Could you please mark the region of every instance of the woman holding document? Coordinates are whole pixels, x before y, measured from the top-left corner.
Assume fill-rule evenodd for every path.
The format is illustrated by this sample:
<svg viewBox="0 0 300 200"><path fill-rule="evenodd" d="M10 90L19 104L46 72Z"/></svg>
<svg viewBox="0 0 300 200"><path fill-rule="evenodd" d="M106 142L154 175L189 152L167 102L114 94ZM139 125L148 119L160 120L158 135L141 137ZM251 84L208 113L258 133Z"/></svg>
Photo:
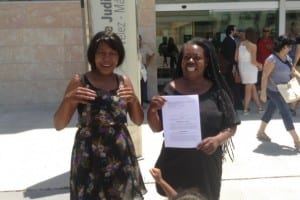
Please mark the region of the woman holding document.
<svg viewBox="0 0 300 200"><path fill-rule="evenodd" d="M180 62L183 75L167 84L164 89L163 96L154 96L151 101L147 114L149 125L154 132L164 131L164 142L158 159L155 166L162 171L163 178L173 186L175 190L181 190L191 188L198 188L202 194L206 196L209 200L218 200L221 186L222 168L222 161L225 151L229 153L230 141L230 137L234 134L236 127L240 122L233 107L232 96L226 83L219 71L215 50L210 42L198 38L194 38L185 44L180 55ZM199 129L195 128L199 133L200 138L194 147L185 147L179 144L189 140L190 122L185 126L175 126L180 127L180 131L166 129L169 125L170 119L166 118L167 114L165 112L171 109L164 109L167 107L177 107L172 110L180 109L181 103L175 104L166 99L172 95L181 95L187 99L192 95L196 95L198 103L199 111L196 107L192 108L199 113ZM187 118L192 116L190 111L183 112L179 111L183 122ZM166 146L168 140L177 140L178 146ZM181 138L176 136L172 138L172 131L184 134ZM156 185L159 194L165 195L159 185ZM189 131L184 131L185 127Z"/></svg>

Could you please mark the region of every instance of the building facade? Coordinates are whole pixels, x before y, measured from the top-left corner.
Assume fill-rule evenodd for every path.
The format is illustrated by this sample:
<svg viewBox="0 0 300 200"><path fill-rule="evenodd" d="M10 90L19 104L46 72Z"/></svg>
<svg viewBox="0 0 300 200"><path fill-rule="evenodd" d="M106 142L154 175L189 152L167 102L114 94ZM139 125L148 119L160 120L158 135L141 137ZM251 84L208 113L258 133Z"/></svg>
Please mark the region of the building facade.
<svg viewBox="0 0 300 200"><path fill-rule="evenodd" d="M217 50L225 36L225 30L227 26L231 24L236 25L239 30L244 30L249 27L256 28L258 35L262 34L263 27L268 26L271 30L271 36L275 37L282 34L289 35L292 30L298 34L300 33L300 1L282 0L273 1L271 0L264 1L260 0L237 0L233 1L227 0L213 0L209 1L201 0L157 0L156 3L156 46L162 41L162 37L173 37L179 49L185 41L195 36L199 37L206 38L212 41ZM161 57L158 62L158 84L163 84L170 79L170 75L168 72L168 68L163 67L163 61Z"/></svg>
<svg viewBox="0 0 300 200"><path fill-rule="evenodd" d="M69 79L76 73L84 73L87 69L84 48L84 27L82 19L82 8L79 0L44 1L40 0L22 1L8 1L0 1L0 105L33 104L57 104L61 99ZM143 36L143 40L151 46L156 52L155 62L149 68L149 97L159 93L157 89L160 78L168 77L168 75L161 76L158 72L162 65L162 59L159 55L157 50L163 36L173 37L179 49L185 41L194 36L205 37L212 40L217 47L224 36L224 31L227 25L234 24L240 29L244 29L248 27L254 27L260 33L265 25L271 27L273 36L280 34L288 34L292 27L298 34L300 30L300 1L287 0L245 1L212 0L208 2L204 0L136 0L137 6L137 20L138 32Z"/></svg>

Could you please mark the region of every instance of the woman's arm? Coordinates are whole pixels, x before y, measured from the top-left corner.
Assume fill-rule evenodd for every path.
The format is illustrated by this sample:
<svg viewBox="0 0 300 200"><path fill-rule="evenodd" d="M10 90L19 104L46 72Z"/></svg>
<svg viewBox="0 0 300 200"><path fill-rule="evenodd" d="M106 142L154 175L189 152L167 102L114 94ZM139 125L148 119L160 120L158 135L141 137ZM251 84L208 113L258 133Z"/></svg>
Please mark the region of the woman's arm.
<svg viewBox="0 0 300 200"><path fill-rule="evenodd" d="M237 126L236 125L230 128L227 128L221 131L216 137L217 140L220 146L221 145L225 143L225 141L226 141L235 134Z"/></svg>
<svg viewBox="0 0 300 200"><path fill-rule="evenodd" d="M266 91L269 77L271 73L274 69L275 65L275 62L271 61L266 61L264 65L262 76L261 85L261 93L260 97L262 101L262 102L266 102L267 98Z"/></svg>
<svg viewBox="0 0 300 200"><path fill-rule="evenodd" d="M293 62L292 72L293 76L295 76L298 80L299 82L300 78L300 74L296 67L298 62L299 62L300 56L300 44L297 44L296 48L295 57L294 62L293 60L294 64Z"/></svg>
<svg viewBox="0 0 300 200"><path fill-rule="evenodd" d="M299 81L300 79L300 73L293 65L292 70L292 75L295 76Z"/></svg>
<svg viewBox="0 0 300 200"><path fill-rule="evenodd" d="M62 101L54 115L54 126L56 130L60 130L66 127L70 121L79 103L83 103L85 104L90 100L94 100L96 96L95 92L83 86L79 75L75 75L70 81L67 87Z"/></svg>
<svg viewBox="0 0 300 200"><path fill-rule="evenodd" d="M238 63L239 51L240 43L239 43L235 51L235 62Z"/></svg>
<svg viewBox="0 0 300 200"><path fill-rule="evenodd" d="M227 128L221 131L218 135L211 137L204 138L200 144L198 145L197 149L202 151L207 154L210 155L214 153L218 147L224 143L232 136L233 136L236 131L236 125L230 128Z"/></svg>
<svg viewBox="0 0 300 200"><path fill-rule="evenodd" d="M300 58L300 44L297 44L296 50L295 57L294 61L293 66L296 67L298 62Z"/></svg>
<svg viewBox="0 0 300 200"><path fill-rule="evenodd" d="M135 125L140 125L143 123L144 119L144 114L143 109L136 95L135 94L133 86L130 80L127 76L123 76L124 84L121 83L118 91L118 95L122 98L125 99L128 104L128 110L129 116L133 123L137 124Z"/></svg>
<svg viewBox="0 0 300 200"><path fill-rule="evenodd" d="M159 132L163 130L161 119L158 113L159 109L160 111L162 107L166 101L163 97L159 96L154 96L151 100L151 102L147 112L147 117L148 123L153 132Z"/></svg>
<svg viewBox="0 0 300 200"><path fill-rule="evenodd" d="M262 63L257 62L257 48L256 44L252 44L251 47L251 52L250 50L251 58L251 63L256 66L257 66L257 67L261 72L262 68Z"/></svg>

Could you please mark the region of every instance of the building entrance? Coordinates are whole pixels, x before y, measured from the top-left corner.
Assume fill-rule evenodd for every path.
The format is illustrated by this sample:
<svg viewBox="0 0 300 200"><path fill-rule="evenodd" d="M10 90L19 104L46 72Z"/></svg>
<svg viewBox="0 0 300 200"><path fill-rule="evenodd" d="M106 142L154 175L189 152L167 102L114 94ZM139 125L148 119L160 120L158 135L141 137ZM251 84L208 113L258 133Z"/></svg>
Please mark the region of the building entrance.
<svg viewBox="0 0 300 200"><path fill-rule="evenodd" d="M239 30L245 29L249 27L252 27L256 29L258 34L261 34L263 27L268 25L271 29L271 35L277 35L278 26L277 15L277 11L267 11L245 12L218 12L194 11L192 16L183 16L184 12L160 13L157 14L157 46L162 41L162 37L173 37L175 42L179 50L181 48L183 43L193 37L201 37L212 41L217 51L218 50L222 41L226 35L225 34L226 25L235 24ZM159 78L171 78L172 73L170 73L171 61L169 56L166 65L163 58L161 58L160 67L158 70L158 74ZM177 17L181 15L183 17Z"/></svg>

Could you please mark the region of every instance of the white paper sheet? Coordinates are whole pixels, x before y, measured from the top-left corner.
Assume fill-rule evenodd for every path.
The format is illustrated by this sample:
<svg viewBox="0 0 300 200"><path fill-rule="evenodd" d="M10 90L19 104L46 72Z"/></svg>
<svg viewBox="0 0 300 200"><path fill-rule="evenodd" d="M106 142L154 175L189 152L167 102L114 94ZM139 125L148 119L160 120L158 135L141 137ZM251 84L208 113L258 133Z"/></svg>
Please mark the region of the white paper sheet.
<svg viewBox="0 0 300 200"><path fill-rule="evenodd" d="M166 147L187 148L196 148L201 141L200 111L198 95L176 95L172 96L163 96L166 100L166 102L162 109L163 125L164 129L165 145Z"/></svg>

